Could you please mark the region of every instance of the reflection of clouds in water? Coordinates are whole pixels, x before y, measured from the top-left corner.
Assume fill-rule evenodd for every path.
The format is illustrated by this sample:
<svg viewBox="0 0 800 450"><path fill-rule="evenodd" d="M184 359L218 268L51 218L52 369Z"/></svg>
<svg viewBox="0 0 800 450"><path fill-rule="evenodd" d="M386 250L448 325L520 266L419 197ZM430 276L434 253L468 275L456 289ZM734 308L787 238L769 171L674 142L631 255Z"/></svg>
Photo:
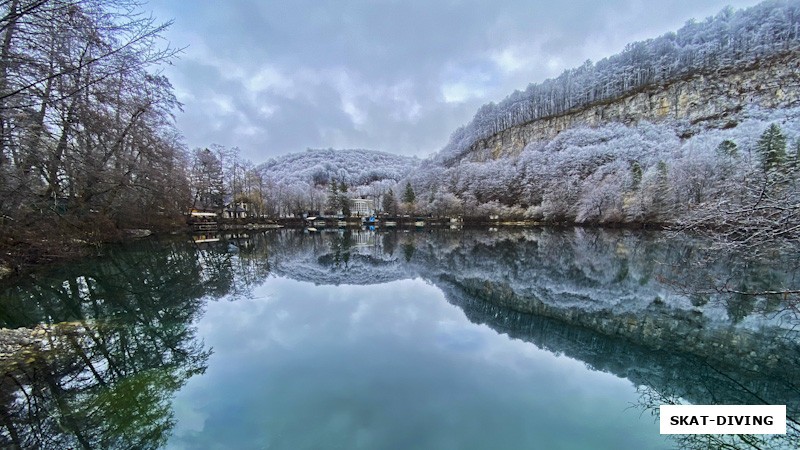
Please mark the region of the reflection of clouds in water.
<svg viewBox="0 0 800 450"><path fill-rule="evenodd" d="M435 344L444 350L449 351L475 351L483 347L485 343L483 335L480 331L471 329L464 329L463 324L450 320L445 321L439 321L437 324Z"/></svg>
<svg viewBox="0 0 800 450"><path fill-rule="evenodd" d="M613 433L627 432L626 443L637 442L645 448L659 442L657 429L633 416L607 423L602 415L589 417L608 407L623 411L636 394L630 383L607 374L590 371L577 361L555 356L528 343L498 334L487 326L470 323L461 309L448 303L439 289L418 279L366 286L320 286L283 279L270 279L258 290L270 290L271 301L249 300L210 303L202 324L204 341L215 349L206 374L192 379L175 400L178 425L169 446L176 448L210 447L216 444L241 447L309 448L342 446L349 448L483 448L494 447L515 448L546 443L557 447L568 441L586 445L614 441ZM571 434L570 426L589 429ZM596 390L594 397L586 397L586 390Z"/></svg>

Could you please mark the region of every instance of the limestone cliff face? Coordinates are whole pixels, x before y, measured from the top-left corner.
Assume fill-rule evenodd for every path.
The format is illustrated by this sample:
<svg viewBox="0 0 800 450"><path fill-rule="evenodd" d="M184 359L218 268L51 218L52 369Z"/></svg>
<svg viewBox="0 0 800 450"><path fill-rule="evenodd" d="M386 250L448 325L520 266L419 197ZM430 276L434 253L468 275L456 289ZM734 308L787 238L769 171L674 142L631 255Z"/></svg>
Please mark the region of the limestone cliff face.
<svg viewBox="0 0 800 450"><path fill-rule="evenodd" d="M671 308L653 303L648 309L635 312L616 312L609 309L590 313L577 307L563 307L557 304L557 299L542 300L532 295L518 293L507 283L481 279L444 276L435 284L457 298L459 303L478 301L487 303L502 309L554 320L567 326L578 327L605 336L624 339L637 345L656 351L667 351L693 355L726 367L734 367L779 376L786 373L787 367L797 368L798 343L790 338L785 330L761 330L757 332L736 327L731 324L712 324L698 312Z"/></svg>
<svg viewBox="0 0 800 450"><path fill-rule="evenodd" d="M582 361L589 367L628 379L638 386L648 386L660 392L670 392L696 404L735 404L754 397L752 401L782 404L793 398L787 406L792 411L798 410L800 403L792 386L784 380L793 380L797 375L797 351L786 346L787 341L778 337L765 345L757 344L747 334L706 331L697 332L668 314L662 315L655 311L643 317L596 317L584 314L561 314L555 316L523 313L503 307L468 292L477 287L480 295L494 290L482 282L465 284L457 281L438 283L448 301L460 307L472 322L487 325L499 333L534 344L538 347ZM656 326L670 326L677 338L666 342L652 332ZM713 358L704 357L691 350L709 348L703 353L714 354ZM690 343L689 352L679 340ZM642 330L641 337L630 331ZM540 308L529 303L533 310Z"/></svg>
<svg viewBox="0 0 800 450"><path fill-rule="evenodd" d="M470 161L481 161L519 154L528 143L552 139L564 129L579 125L599 126L613 121L631 125L644 120L653 122L672 120L682 124L681 134L688 136L701 129L733 127L739 122L742 112L749 104L766 108L785 108L800 104L800 48L766 61L760 61L750 67L740 70L722 69L712 74L697 74L663 85L653 85L633 92L614 101L596 103L567 114L540 119L507 129L491 137L477 141L464 157Z"/></svg>

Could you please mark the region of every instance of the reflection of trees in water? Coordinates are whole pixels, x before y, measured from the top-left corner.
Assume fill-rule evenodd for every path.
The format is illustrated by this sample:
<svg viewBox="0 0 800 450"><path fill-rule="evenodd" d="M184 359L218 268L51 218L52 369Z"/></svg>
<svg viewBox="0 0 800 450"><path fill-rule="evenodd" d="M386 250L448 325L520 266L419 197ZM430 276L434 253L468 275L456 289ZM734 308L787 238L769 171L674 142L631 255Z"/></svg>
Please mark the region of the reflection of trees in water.
<svg viewBox="0 0 800 450"><path fill-rule="evenodd" d="M777 328L753 329L740 327L746 317L766 313L770 318L783 309L780 298L733 298L728 303L721 292L699 293L707 280L728 279L764 289L793 282L797 263L782 259L755 260L733 255L718 257L710 264L701 242L687 237L663 241L664 234L592 229L555 230L543 229L493 233L467 231L459 233L435 232L422 239L413 234L399 234L395 245L406 252L404 273L419 273L445 291L448 300L460 306L471 320L549 350L584 361L593 369L610 372L633 381L643 393L639 407L645 413L661 403L646 404L665 391L694 404L787 404L787 436L683 436L678 444L699 448L769 448L773 446L796 448L800 442L794 418L800 415L800 393L797 386L800 364L797 335L790 322ZM573 293L589 294L584 303L595 310L560 306ZM722 303L729 319L706 317L702 311ZM660 293L679 297L686 293L688 308L665 302ZM615 305L619 297L645 300L637 310L626 311L628 301ZM679 292L658 280L685 280ZM521 313L527 310L548 312L550 316ZM383 270L378 264L372 270Z"/></svg>
<svg viewBox="0 0 800 450"><path fill-rule="evenodd" d="M322 265L328 266L332 270L348 270L351 253L350 250L353 245L352 235L352 231L348 230L343 230L340 232L327 234L330 246L330 252L319 256L318 262Z"/></svg>
<svg viewBox="0 0 800 450"><path fill-rule="evenodd" d="M414 254L415 248L412 242L407 244L403 244L402 247L404 257L406 262L410 261Z"/></svg>
<svg viewBox="0 0 800 450"><path fill-rule="evenodd" d="M225 236L229 244L226 253L210 251L207 252L217 260L210 273L229 274L229 279L224 285L227 290L223 295L217 295L213 297L219 297L227 295L233 298L250 297L252 288L263 283L271 271L270 254L271 246L267 244L267 239L265 233L236 233Z"/></svg>
<svg viewBox="0 0 800 450"><path fill-rule="evenodd" d="M770 303L748 298L725 306L730 320L708 317L703 312L721 302L719 292L697 293L707 279L729 279L760 287L790 283L797 272L796 266L780 260L756 261L738 257L718 258L710 265L702 242L686 236L668 238L662 233L577 228L498 231L494 233L479 231L416 233L377 233L373 248L344 246L344 237L335 233L307 235L285 231L268 235L266 244L278 249L270 254L283 275L317 283L371 283L420 275L445 291L446 298L461 307L472 321L488 324L495 330L585 362L590 367L629 379L646 393L671 392L694 404L786 404L789 417L798 417L800 395L796 383L800 370L797 337L790 324L777 329L747 329L740 326L745 317L762 312L780 312L780 299L772 298ZM711 437L694 437L692 443L746 445L748 438L723 442ZM350 253L350 265L358 270L340 270L343 250ZM659 280L686 280L682 293ZM548 312L550 316L522 313L527 310ZM779 442L748 440L754 444L775 444ZM796 434L789 434L786 443L796 443ZM639 404L644 413L648 405Z"/></svg>
<svg viewBox="0 0 800 450"><path fill-rule="evenodd" d="M201 316L204 296L229 293L237 280L248 275L233 264L243 260L218 249L179 244L164 245L142 241L134 249L114 250L101 261L68 266L43 274L31 275L30 282L8 289L2 297L3 325L15 327L49 323L53 338L25 354L20 352L2 362L3 376L0 380L0 399L2 411L0 444L25 448L153 448L164 444L174 423L170 403L171 396L193 375L204 371L209 352L197 338L193 322ZM253 279L259 268L251 268Z"/></svg>
<svg viewBox="0 0 800 450"><path fill-rule="evenodd" d="M665 281L692 300L695 305L702 306L707 304L723 306L730 319L737 324L752 314L774 317L780 315L795 323L800 323L800 246L796 243L757 250L730 246L721 246L709 241L701 241L701 245L687 247L684 254L663 263Z"/></svg>
<svg viewBox="0 0 800 450"><path fill-rule="evenodd" d="M671 437L682 449L795 449L800 448L800 424L797 420L800 416L798 409L787 405L786 434L765 435L739 434L696 434L672 435ZM640 396L635 407L653 416L656 421L659 417L659 410L661 405L677 405L690 404L682 399L681 395L671 390L660 390L651 386L643 385L638 388ZM780 400L776 403L768 403L743 387L741 390L742 398L750 398L749 402L740 401L736 404L760 405L767 404L784 404ZM729 404L727 403L710 403L706 404ZM734 379L730 378L731 382L738 383Z"/></svg>
<svg viewBox="0 0 800 450"><path fill-rule="evenodd" d="M682 448L800 448L800 429L796 420L800 415L800 387L796 384L800 366L800 355L796 354L783 374L767 374L734 364L724 365L713 364L702 358L673 349L652 350L646 346L553 319L509 310L486 302L479 296L471 294L459 284L445 281L438 284L450 302L458 305L472 322L486 325L513 338L533 343L538 347L582 361L590 368L628 379L638 387L640 394L639 402L632 406L657 418L660 404L785 404L787 408L787 435L763 436L684 435L675 437Z"/></svg>
<svg viewBox="0 0 800 450"><path fill-rule="evenodd" d="M3 412L2 433L0 439L3 445L24 448L154 448L164 444L174 423L170 403L171 395L193 375L204 371L208 354L199 343L179 342L172 332L136 334L118 329L91 325L83 328L81 334L28 356L26 360L5 367L0 387ZM145 359L146 349L155 350L157 357ZM168 343L163 338L176 341Z"/></svg>
<svg viewBox="0 0 800 450"><path fill-rule="evenodd" d="M780 299L743 299L727 308L731 320L723 323L723 333L717 333L700 311L715 303L717 292L693 293L694 310L681 310L659 296L667 289L656 280L677 277L694 286L709 278L729 277L751 287L790 282L796 270L782 262L734 260L684 268L683 261L704 261L704 255L690 239L659 241L665 235L579 228L566 230L537 229L493 232L471 231L306 234L292 230L228 235L227 241L196 245L142 241L134 248L114 250L99 264L90 262L30 276L31 282L7 289L0 299L0 324L7 327L66 322L57 344L3 366L4 376L0 382L0 404L3 409L0 444L27 447L154 447L163 443L173 424L170 397L189 377L204 370L208 352L197 339L192 323L199 317L206 298L245 297L271 273L324 284L385 282L420 275L438 286L473 320L551 351L577 358L594 368L630 379L652 398L673 394L693 403L757 403L757 399L794 405L786 411L796 418L800 396L793 380L797 359L796 344L781 346L777 365L752 369L754 360L775 363L766 356L721 358L722 366L678 344L698 328L724 343L733 356L737 345L747 354L760 337L739 335L734 323L759 310L780 311ZM624 313L615 308L629 306L641 299L640 306ZM649 324L662 326L658 334L647 334ZM536 311L533 304L550 316L521 313ZM745 340L736 344L726 341L730 335ZM647 411L645 394L641 407Z"/></svg>
<svg viewBox="0 0 800 450"><path fill-rule="evenodd" d="M712 262L702 240L656 232L575 228L565 229L539 229L488 232L473 230L458 231L438 230L428 233L403 232L373 233L371 247L346 245L362 239L365 232L308 234L295 233L290 230L267 234L266 243L271 248L270 259L279 272L292 277L320 278L319 282L331 281L335 284L406 277L410 274L448 274L510 284L517 294L528 292L555 306L564 305L568 302L590 304L599 309L613 308L617 304L641 309L650 304L674 307L676 302L687 311L692 305L701 313L715 307L735 324L752 315L781 313L787 306L780 295L751 296L731 293L725 294L707 289L707 280L724 280L731 286L764 291L772 287L789 286L798 282L800 258L747 259L742 255L717 256ZM368 277L355 274L351 267L381 276ZM337 281L333 273L338 271L342 278ZM354 259L366 263L353 265ZM350 256L344 265L345 254Z"/></svg>

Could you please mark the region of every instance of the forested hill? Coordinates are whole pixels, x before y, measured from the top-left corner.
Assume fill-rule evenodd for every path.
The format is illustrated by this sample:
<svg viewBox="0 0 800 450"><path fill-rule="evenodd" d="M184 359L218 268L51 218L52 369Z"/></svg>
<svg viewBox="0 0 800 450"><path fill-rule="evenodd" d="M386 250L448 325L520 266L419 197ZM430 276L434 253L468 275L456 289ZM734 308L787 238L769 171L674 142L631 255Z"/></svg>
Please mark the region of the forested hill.
<svg viewBox="0 0 800 450"><path fill-rule="evenodd" d="M629 45L620 54L564 72L561 76L518 91L497 104L483 105L469 123L454 132L448 144L431 161L427 161L408 179L418 195L415 210L437 215L497 216L547 222L596 224L653 223L731 230L741 236L756 236L758 240L800 236L800 0L768 1L744 10L727 9L703 21L690 21L677 32Z"/></svg>
<svg viewBox="0 0 800 450"><path fill-rule="evenodd" d="M420 162L417 158L401 156L372 150L354 149L345 150L323 149L309 149L304 152L293 153L271 159L257 167L260 171L278 183L292 184L299 183L314 185L325 185L332 179L351 186L366 185L376 181L389 180L397 181L407 176Z"/></svg>
<svg viewBox="0 0 800 450"><path fill-rule="evenodd" d="M423 160L364 150L312 150L276 158L258 166L240 159L234 150L216 146L187 152L172 114L181 106L162 70L178 53L162 39L169 22L161 24L141 13L141 4L135 0L97 1L33 0L0 3L0 268L74 253L87 244L118 238L124 230L140 228L168 230L185 224L187 212L199 203L220 211L233 201L248 201L259 218L296 217L306 214L333 213L355 196L373 200L378 213L444 216L500 217L545 222L607 224L662 223L732 230L742 236L800 238L800 0L771 0L744 10L726 9L704 21L690 21L677 32L629 45L620 53L595 63L588 63L481 108L470 122L453 133L448 144L434 158Z"/></svg>
<svg viewBox="0 0 800 450"><path fill-rule="evenodd" d="M605 105L643 91L663 91L664 86L696 76L704 75L712 78L757 69L777 58L787 57L777 65L796 60L800 35L800 2L793 0L776 0L762 3L744 10L735 10L729 7L702 21L691 20L677 32L670 32L656 38L628 44L622 52L593 64L589 60L579 67L567 70L557 78L530 85L523 91L516 91L500 102L487 104L480 108L470 122L453 133L447 145L437 156L438 161L448 164L481 147L481 141L508 129L544 119L567 115L594 105ZM685 92L671 92L677 96L654 99L658 103L646 106L655 116L681 118L680 103ZM721 88L739 91L728 93L743 101L754 100L746 96L761 86L737 86L736 80ZM634 123L644 111L625 111L612 118ZM579 119L592 124L607 119L602 109ZM546 123L543 127L556 131L565 128L569 123ZM735 111L737 104L729 111L724 108L717 112L721 115ZM707 117L691 117L693 122Z"/></svg>

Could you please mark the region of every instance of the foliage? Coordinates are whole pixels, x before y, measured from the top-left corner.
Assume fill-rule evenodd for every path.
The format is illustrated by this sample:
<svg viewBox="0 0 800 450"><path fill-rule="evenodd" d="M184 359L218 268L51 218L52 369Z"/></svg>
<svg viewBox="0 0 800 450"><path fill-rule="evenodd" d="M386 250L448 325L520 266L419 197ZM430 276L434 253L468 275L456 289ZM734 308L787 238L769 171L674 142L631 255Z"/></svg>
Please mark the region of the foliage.
<svg viewBox="0 0 800 450"><path fill-rule="evenodd" d="M761 136L756 146L756 150L761 160L761 165L764 172L768 173L781 168L786 158L786 139L778 125L773 123L769 127Z"/></svg>
<svg viewBox="0 0 800 450"><path fill-rule="evenodd" d="M405 189L402 200L405 203L413 204L415 202L416 198L414 191L410 183L411 182L407 182L405 188Z"/></svg>
<svg viewBox="0 0 800 450"><path fill-rule="evenodd" d="M701 21L690 20L677 32L670 32L656 38L628 44L622 52L603 59L595 64L589 61L576 68L567 70L555 79L549 79L539 84L530 84L525 91L516 91L500 102L483 105L469 123L453 132L447 145L436 157L441 163L450 164L464 157L478 142L508 128L543 118L561 115L594 104L612 101L632 92L653 85L662 85L695 74L715 74L722 65L732 71L754 66L795 46L800 38L800 3L791 0L766 1L741 11L726 7L716 15Z"/></svg>
<svg viewBox="0 0 800 450"><path fill-rule="evenodd" d="M736 143L732 140L726 139L721 142L717 148L718 154L733 157L738 156L738 147Z"/></svg>
<svg viewBox="0 0 800 450"><path fill-rule="evenodd" d="M315 215L323 211L334 213L342 208L342 200L339 193L347 191L349 186L354 193L360 197L372 199L378 206L386 193L420 164L418 159L367 150L336 150L332 149L316 150L309 149L305 152L294 153L271 159L253 168L253 172L258 174L261 183L258 189L263 197L265 205L263 213L272 217L308 213ZM349 208L349 198L345 207Z"/></svg>
<svg viewBox="0 0 800 450"><path fill-rule="evenodd" d="M13 0L0 3L0 212L4 234L15 243L25 244L24 229L42 221L80 236L84 232L74 224L85 217L106 217L117 227L155 227L167 222L181 220L189 199L186 158L171 113L180 106L167 79L156 71L159 65L171 61L176 51L161 44L162 33L170 23L160 24L140 11L139 2L132 0Z"/></svg>
<svg viewBox="0 0 800 450"><path fill-rule="evenodd" d="M383 211L391 216L396 216L397 212L397 200L392 189L390 188L387 194L383 196L382 203L382 207Z"/></svg>

